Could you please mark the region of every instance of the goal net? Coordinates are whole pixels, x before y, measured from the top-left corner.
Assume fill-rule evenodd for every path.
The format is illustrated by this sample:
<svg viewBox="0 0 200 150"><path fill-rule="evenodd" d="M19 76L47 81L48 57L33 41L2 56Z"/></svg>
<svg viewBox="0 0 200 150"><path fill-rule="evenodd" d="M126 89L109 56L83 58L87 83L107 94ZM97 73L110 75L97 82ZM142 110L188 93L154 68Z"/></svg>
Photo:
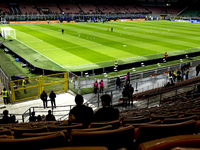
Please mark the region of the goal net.
<svg viewBox="0 0 200 150"><path fill-rule="evenodd" d="M1 29L1 33L4 38L7 39L16 39L16 34L15 29L8 27L2 27Z"/></svg>

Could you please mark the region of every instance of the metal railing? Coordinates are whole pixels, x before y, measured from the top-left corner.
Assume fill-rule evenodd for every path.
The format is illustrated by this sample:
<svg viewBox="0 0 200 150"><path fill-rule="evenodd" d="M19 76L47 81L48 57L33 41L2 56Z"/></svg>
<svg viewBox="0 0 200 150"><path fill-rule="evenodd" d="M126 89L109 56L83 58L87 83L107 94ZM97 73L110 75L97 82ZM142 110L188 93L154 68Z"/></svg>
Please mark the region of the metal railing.
<svg viewBox="0 0 200 150"><path fill-rule="evenodd" d="M45 116L48 114L48 110L51 110L52 114L55 116L56 120L66 120L68 119L69 111L72 110L70 109L76 105L64 105L62 106L56 106L56 108L59 108L57 109L55 109L51 107L47 107L47 109L45 109L42 107L31 107L24 112L21 116L22 116L22 122L28 122L32 112L35 112L36 117L37 116L39 115L44 117ZM59 109L60 108L64 108L63 109Z"/></svg>

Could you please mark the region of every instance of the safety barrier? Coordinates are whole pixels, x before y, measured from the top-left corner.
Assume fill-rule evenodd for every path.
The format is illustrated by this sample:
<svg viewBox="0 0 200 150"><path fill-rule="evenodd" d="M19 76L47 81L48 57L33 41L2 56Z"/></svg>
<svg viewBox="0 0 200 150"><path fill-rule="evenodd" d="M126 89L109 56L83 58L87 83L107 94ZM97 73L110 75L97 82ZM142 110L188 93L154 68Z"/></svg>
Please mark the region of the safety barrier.
<svg viewBox="0 0 200 150"><path fill-rule="evenodd" d="M48 75L37 77L32 77L18 80L10 81L11 92L12 98L12 103L16 103L15 102L24 100L31 99L39 97L43 90L45 90L48 95L51 91L52 90L56 93L66 92L68 88L67 77L67 72L64 73L60 73L56 74ZM23 79L25 82L25 84L23 84Z"/></svg>

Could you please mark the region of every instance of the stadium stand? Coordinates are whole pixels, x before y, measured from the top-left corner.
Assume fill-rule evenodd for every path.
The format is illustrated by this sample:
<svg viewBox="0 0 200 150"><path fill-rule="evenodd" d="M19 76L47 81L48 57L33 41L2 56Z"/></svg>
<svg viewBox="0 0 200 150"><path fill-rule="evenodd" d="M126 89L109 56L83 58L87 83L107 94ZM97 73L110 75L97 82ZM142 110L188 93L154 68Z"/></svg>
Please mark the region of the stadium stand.
<svg viewBox="0 0 200 150"><path fill-rule="evenodd" d="M19 3L19 7L23 15L24 13L25 15L28 14L32 15L30 14L35 14L36 15L40 13L38 11L34 4L30 3L28 3L22 2L24 3Z"/></svg>
<svg viewBox="0 0 200 150"><path fill-rule="evenodd" d="M193 92L190 88L189 90L177 95L176 97L170 96L161 100L160 107L157 106L148 108L132 109L125 109L120 112L120 120L116 120L107 122L92 122L88 128L83 128L82 124L75 124L69 125L67 121L46 121L30 123L0 124L0 145L10 149L14 147L22 149L52 149L56 148L61 150L65 149L76 150L82 149L93 150L113 150L121 148L125 148L129 150L135 149L142 150L172 149L176 147L199 147L200 137L200 101L198 93L188 95L188 91ZM34 4L26 3L19 3L20 9L23 14L46 14L44 13L60 14L63 12L67 14L77 14L82 13L89 14L102 12L105 13L147 13L151 12L154 14L170 13L175 14L180 11L180 8L167 8L160 5L159 7L153 6L128 5L106 4L97 4L96 6L92 4L68 4L38 3ZM180 82L176 82L174 86L157 88L132 95L135 101L143 100L157 95L161 93L165 93L173 91L180 87L192 85L200 82L200 76ZM192 16L198 16L200 12L187 10L181 15ZM8 14L10 11L6 4L2 4L1 7L3 13ZM43 8L49 10L48 12L42 11Z"/></svg>

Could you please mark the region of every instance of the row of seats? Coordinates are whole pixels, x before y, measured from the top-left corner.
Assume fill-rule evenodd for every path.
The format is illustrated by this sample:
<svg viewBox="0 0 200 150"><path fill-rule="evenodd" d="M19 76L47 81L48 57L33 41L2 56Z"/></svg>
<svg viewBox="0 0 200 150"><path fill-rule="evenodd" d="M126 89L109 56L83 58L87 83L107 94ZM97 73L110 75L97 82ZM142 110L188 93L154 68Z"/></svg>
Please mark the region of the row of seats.
<svg viewBox="0 0 200 150"><path fill-rule="evenodd" d="M49 8L52 13L56 13L61 14L62 12L69 13L79 13L82 11L86 13L91 13L89 12L96 13L102 12L105 13L151 13L149 12L157 13L161 13L161 10L164 8L158 7L155 8L151 7L142 7L138 5L120 5L112 4L114 5L104 4L94 4L96 5L90 4L77 4L77 5L73 3L71 4L58 4L58 5L54 3L35 3L37 4L31 3L19 3L18 5L22 13L24 14L25 12L29 14L30 13L39 14L39 11L42 13L40 10L42 9L40 8ZM181 8L176 8L176 14L180 9ZM8 6L6 7L7 12L9 12L9 8ZM1 3L5 5L1 5L3 6L6 5L5 3ZM169 12L167 13L170 13L170 9L168 10ZM174 7L173 12L175 12L174 9L175 9ZM157 10L159 11L155 11L155 9Z"/></svg>
<svg viewBox="0 0 200 150"><path fill-rule="evenodd" d="M146 98L147 98L163 93L171 91L176 89L182 87L198 83L200 82L200 77L195 77L184 81L175 83L175 85L174 86L166 87L165 88L161 87L153 89L138 93L133 94L133 100L142 100Z"/></svg>
<svg viewBox="0 0 200 150"><path fill-rule="evenodd" d="M195 134L197 130L200 128L198 120L196 120L197 115L189 120L177 123L161 124L161 120L157 120L157 122L151 123L144 123L137 126L133 124L128 124L120 125L120 120L118 120L107 122L95 123L88 128L83 128L81 124L67 125L67 122L56 122L31 123L20 123L16 125L12 124L5 126L1 126L0 137L0 145L2 145L9 148L14 147L22 149L32 146L33 149L49 148L58 147L81 146L104 146L110 150L121 148L131 149L136 149L139 145L149 141L166 137L181 135ZM118 123L118 127L116 126Z"/></svg>

